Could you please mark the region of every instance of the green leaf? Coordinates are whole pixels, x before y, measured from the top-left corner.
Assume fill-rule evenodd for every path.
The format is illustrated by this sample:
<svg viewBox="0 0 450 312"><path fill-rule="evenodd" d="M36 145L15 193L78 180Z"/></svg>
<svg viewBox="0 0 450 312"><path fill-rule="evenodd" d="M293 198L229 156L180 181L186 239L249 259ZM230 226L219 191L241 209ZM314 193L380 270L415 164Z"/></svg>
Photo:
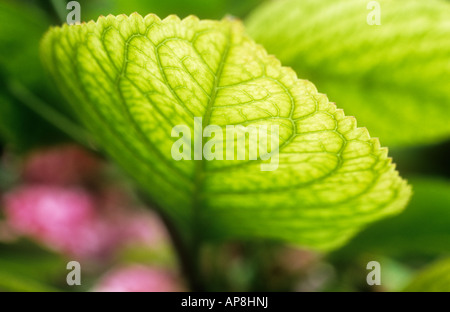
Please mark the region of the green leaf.
<svg viewBox="0 0 450 312"><path fill-rule="evenodd" d="M408 292L450 292L450 259L446 258L435 263L421 272L403 291Z"/></svg>
<svg viewBox="0 0 450 312"><path fill-rule="evenodd" d="M0 291L5 292L5 291L10 292L57 292L58 290L52 287L26 277L25 277L0 269Z"/></svg>
<svg viewBox="0 0 450 312"><path fill-rule="evenodd" d="M58 291L55 285L55 281L61 281L65 282L65 277L67 273L66 266L67 262L63 259L55 254L42 250L38 246L22 240L13 244L4 244L0 243L0 291L40 292L51 292Z"/></svg>
<svg viewBox="0 0 450 312"><path fill-rule="evenodd" d="M423 1L419 0L380 0L381 25L368 25L367 16L374 11L366 9L369 1L349 0L284 0L274 1L260 7L248 18L247 23L250 35L274 54L284 63L293 67L299 75L315 82L319 89L344 108L347 114L356 116L360 125L368 126L372 134L380 138L383 144L402 146L437 142L450 138L450 124L447 119L450 114L450 46L448 42L450 34L450 3L440 0Z"/></svg>
<svg viewBox="0 0 450 312"><path fill-rule="evenodd" d="M42 55L47 66L79 115L106 151L138 181L140 185L174 221L187 240L261 237L286 241L321 249L336 248L367 223L385 216L399 212L405 205L410 195L410 187L399 177L387 155L387 150L380 147L378 140L371 139L366 129L357 128L355 118L347 117L307 80L299 80L292 70L281 66L278 61L244 34L242 25L235 20L201 21L191 16L181 21L174 15L161 21L156 15L116 16L100 17L97 22L51 29L42 41ZM184 124L193 129L194 117L203 117L203 125L219 125L223 131L226 125L279 125L279 167L273 171L261 171L261 161L173 160L171 153L172 144L179 139L171 137L173 127Z"/></svg>
<svg viewBox="0 0 450 312"><path fill-rule="evenodd" d="M414 177L408 180L412 184L414 191L414 195L406 211L400 215L374 223L360 233L348 244L342 249L336 252L338 257L348 257L352 258L357 254L369 252L385 255L399 256L423 254L428 255L434 255L448 252L450 239L450 182L447 180L429 177Z"/></svg>

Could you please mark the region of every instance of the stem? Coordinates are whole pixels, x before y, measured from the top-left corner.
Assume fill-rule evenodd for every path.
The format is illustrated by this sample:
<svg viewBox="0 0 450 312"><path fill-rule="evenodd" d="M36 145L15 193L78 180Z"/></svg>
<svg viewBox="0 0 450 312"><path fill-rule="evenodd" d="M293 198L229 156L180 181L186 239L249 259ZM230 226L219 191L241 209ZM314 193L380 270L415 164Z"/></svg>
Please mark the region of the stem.
<svg viewBox="0 0 450 312"><path fill-rule="evenodd" d="M78 142L84 146L89 147L88 135L83 128L80 127L50 106L35 95L19 82L15 81L10 81L7 86L12 95L16 98L23 104L37 114Z"/></svg>
<svg viewBox="0 0 450 312"><path fill-rule="evenodd" d="M156 203L149 199L147 195L139 192L139 197L147 206L151 207L159 214L167 229L170 236L179 260L182 272L188 281L189 285L191 291L198 292L205 291L199 268L199 244L193 244L193 248L189 248L186 243L182 238L179 231L171 219Z"/></svg>
<svg viewBox="0 0 450 312"><path fill-rule="evenodd" d="M203 284L201 280L198 268L199 260L198 254L200 250L195 249L191 252L189 252L181 237L172 222L164 214L160 213L160 215L167 228L172 241L178 256L183 274L185 275L188 280L190 287L191 291L198 292L204 291Z"/></svg>

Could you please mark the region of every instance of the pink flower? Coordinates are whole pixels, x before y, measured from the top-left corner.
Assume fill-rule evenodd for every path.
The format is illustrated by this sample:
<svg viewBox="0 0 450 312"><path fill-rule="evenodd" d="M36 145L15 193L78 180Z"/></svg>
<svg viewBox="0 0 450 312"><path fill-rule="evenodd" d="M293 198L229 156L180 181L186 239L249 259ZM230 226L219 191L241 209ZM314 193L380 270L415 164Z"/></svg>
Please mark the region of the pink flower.
<svg viewBox="0 0 450 312"><path fill-rule="evenodd" d="M172 274L161 269L142 266L140 265L133 265L131 266L115 270L108 273L101 279L98 285L94 287L93 291L98 292L178 292L183 290L179 283Z"/></svg>
<svg viewBox="0 0 450 312"><path fill-rule="evenodd" d="M95 209L95 202L89 193L81 189L52 186L26 186L15 190L7 194L4 198L5 214L9 225L19 233L31 237L55 250L68 254L83 257L97 257L108 253L114 247L117 235L98 215Z"/></svg>
<svg viewBox="0 0 450 312"><path fill-rule="evenodd" d="M17 234L25 235L41 243L58 252L87 259L105 258L111 255L125 245L141 245L150 248L156 249L169 244L169 237L163 224L156 214L146 211L140 211L136 209L125 208L126 201L106 204L102 197L95 196L80 188L43 185L30 185L18 188L5 195L3 201L7 223Z"/></svg>
<svg viewBox="0 0 450 312"><path fill-rule="evenodd" d="M166 229L160 218L154 213L150 211L140 211L137 209L130 209L126 210L112 212L105 212L104 216L112 228L113 226L120 235L123 245L138 245L144 247L148 247L156 249L169 243L170 239Z"/></svg>
<svg viewBox="0 0 450 312"><path fill-rule="evenodd" d="M98 174L101 162L97 157L77 145L64 145L36 151L29 156L24 165L23 172L23 177L27 182L63 185L80 183L84 181L88 180Z"/></svg>
<svg viewBox="0 0 450 312"><path fill-rule="evenodd" d="M170 241L168 233L165 226L160 218L156 213L140 207L136 207L136 203L131 200L130 195L125 192L122 188L115 186L109 186L100 191L99 198L99 202L104 215L108 218L110 223L113 223L116 228L121 231L121 236L126 244L142 244L153 247L157 247L161 245L166 244Z"/></svg>

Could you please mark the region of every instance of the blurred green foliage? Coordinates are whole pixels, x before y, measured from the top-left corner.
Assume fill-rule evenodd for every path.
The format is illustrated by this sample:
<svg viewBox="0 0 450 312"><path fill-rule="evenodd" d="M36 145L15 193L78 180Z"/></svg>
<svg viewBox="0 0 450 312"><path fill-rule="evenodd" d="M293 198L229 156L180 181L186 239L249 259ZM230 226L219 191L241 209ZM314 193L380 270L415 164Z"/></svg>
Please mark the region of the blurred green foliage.
<svg viewBox="0 0 450 312"><path fill-rule="evenodd" d="M66 260L57 255L44 250L32 243L27 241L20 241L13 244L8 244L0 243L0 250L1 254L0 261L0 290L7 291L31 292L58 291L58 288L64 288L65 282L65 272Z"/></svg>
<svg viewBox="0 0 450 312"><path fill-rule="evenodd" d="M136 12L144 16L150 13L155 14L162 18L172 14L177 14L181 19L190 15L195 15L203 19L220 19L227 15L231 15L241 18L245 17L254 7L263 2L262 0L192 0L188 1L184 0L148 0L144 1L138 0L81 0L79 2L82 8L82 21L96 20L101 15L105 16L109 14L117 15L120 14L129 14Z"/></svg>
<svg viewBox="0 0 450 312"><path fill-rule="evenodd" d="M403 291L410 292L450 292L450 259L446 258L435 263L430 266L422 271Z"/></svg>
<svg viewBox="0 0 450 312"><path fill-rule="evenodd" d="M50 21L47 15L40 9L32 5L26 6L16 1L9 1L1 0L0 5L0 78L2 82L0 89L0 140L19 151L25 151L43 144L50 144L67 139L60 129L46 119L45 110L49 110L67 115L66 108L61 98L43 69L38 52L41 38L50 25ZM22 92L23 88L27 92Z"/></svg>
<svg viewBox="0 0 450 312"><path fill-rule="evenodd" d="M352 258L356 253L365 253L370 252L376 254L393 256L432 255L450 253L450 181L442 178L414 177L408 180L413 185L414 191L414 195L407 209L400 215L377 222L371 225L365 229L347 245L337 252L342 257Z"/></svg>

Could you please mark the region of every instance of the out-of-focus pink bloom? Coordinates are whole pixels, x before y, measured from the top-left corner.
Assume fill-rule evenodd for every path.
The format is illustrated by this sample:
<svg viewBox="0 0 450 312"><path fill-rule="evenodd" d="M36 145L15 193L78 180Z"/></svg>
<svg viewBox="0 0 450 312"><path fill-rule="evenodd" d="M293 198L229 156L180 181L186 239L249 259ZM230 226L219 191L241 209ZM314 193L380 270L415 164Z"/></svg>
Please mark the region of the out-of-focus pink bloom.
<svg viewBox="0 0 450 312"><path fill-rule="evenodd" d="M158 216L153 213L147 212L145 213L135 214L131 216L127 222L126 232L125 234L129 242L143 243L150 246L155 246L161 244L166 243L170 240L166 229L164 225Z"/></svg>
<svg viewBox="0 0 450 312"><path fill-rule="evenodd" d="M170 273L162 269L147 267L139 265L133 265L131 266L115 270L108 273L102 278L96 287L94 287L93 291L98 292L177 292L182 291L182 287L175 277Z"/></svg>
<svg viewBox="0 0 450 312"><path fill-rule="evenodd" d="M4 196L3 200L7 224L19 234L25 235L48 246L52 249L69 255L90 259L103 258L111 255L125 245L142 245L151 248L158 248L168 243L169 239L166 229L157 215L148 211L141 211L113 205L109 202L110 206L105 208L103 200L80 188L45 185L27 185L14 190Z"/></svg>
<svg viewBox="0 0 450 312"><path fill-rule="evenodd" d="M132 210L127 213L124 211L109 216L109 221L112 227L113 226L120 232L120 236L124 244L145 246L153 248L157 248L170 242L170 238L164 225L158 216L154 213L147 211L137 212Z"/></svg>
<svg viewBox="0 0 450 312"><path fill-rule="evenodd" d="M114 247L119 235L104 221L99 217L95 209L95 202L91 195L82 189L68 188L53 186L26 186L8 193L4 198L5 213L7 220L11 227L21 234L29 236L41 242L58 251L72 255L83 257L95 257L107 254Z"/></svg>
<svg viewBox="0 0 450 312"><path fill-rule="evenodd" d="M277 253L276 262L280 267L284 271L289 274L296 274L300 272L304 272L308 270L312 266L316 264L320 259L320 255L316 252L310 250L291 247L285 247Z"/></svg>
<svg viewBox="0 0 450 312"><path fill-rule="evenodd" d="M129 195L122 188L116 187L107 187L100 192L99 199L103 214L107 216L111 223L115 223L115 227L121 231L121 236L127 243L136 244L142 244L155 247L162 244L166 244L170 240L166 228L161 219L156 213L144 208L140 209L132 201Z"/></svg>
<svg viewBox="0 0 450 312"><path fill-rule="evenodd" d="M23 172L23 177L25 181L33 183L40 183L62 185L75 184L88 180L98 174L102 162L94 155L81 147L74 145L61 145L63 146L54 147L36 151L29 156L24 165Z"/></svg>

